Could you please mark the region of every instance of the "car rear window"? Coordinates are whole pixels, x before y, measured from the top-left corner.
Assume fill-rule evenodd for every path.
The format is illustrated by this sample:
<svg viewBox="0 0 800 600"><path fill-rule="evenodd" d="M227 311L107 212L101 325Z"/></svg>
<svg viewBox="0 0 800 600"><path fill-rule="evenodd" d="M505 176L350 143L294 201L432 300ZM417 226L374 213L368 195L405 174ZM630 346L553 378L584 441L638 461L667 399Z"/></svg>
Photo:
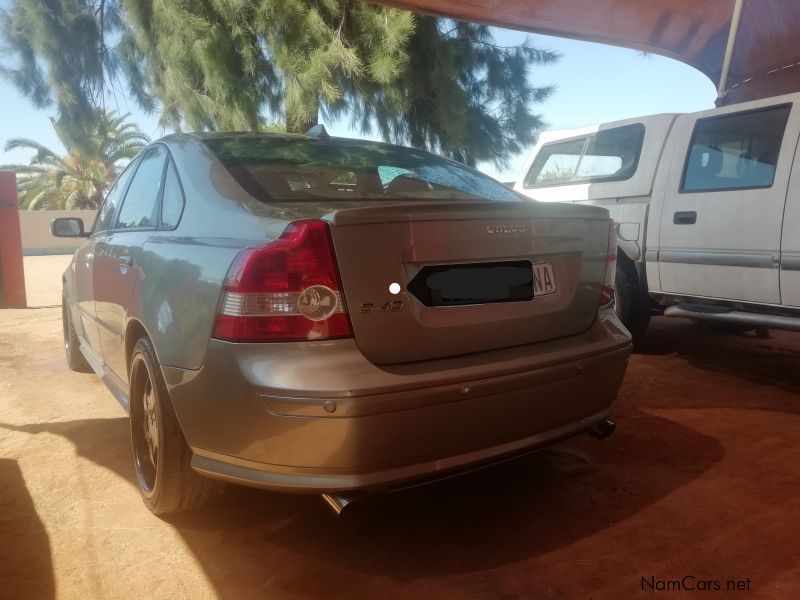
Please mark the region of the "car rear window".
<svg viewBox="0 0 800 600"><path fill-rule="evenodd" d="M239 184L252 196L265 202L311 199L350 200L400 198L441 200L446 199L483 199L501 201L517 201L520 197L500 183L476 171L424 151L381 143L331 138L325 139L273 134L245 136L204 138L204 143Z"/></svg>

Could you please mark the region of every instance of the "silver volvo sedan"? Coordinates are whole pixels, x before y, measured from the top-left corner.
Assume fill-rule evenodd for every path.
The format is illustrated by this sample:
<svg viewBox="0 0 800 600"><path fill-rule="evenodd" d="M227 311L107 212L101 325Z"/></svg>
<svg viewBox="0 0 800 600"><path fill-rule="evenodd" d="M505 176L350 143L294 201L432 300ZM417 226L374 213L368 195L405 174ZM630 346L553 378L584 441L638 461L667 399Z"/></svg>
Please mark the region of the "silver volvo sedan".
<svg viewBox="0 0 800 600"><path fill-rule="evenodd" d="M53 235L87 238L63 276L63 316L66 357L72 370L96 372L129 414L134 465L144 503L156 514L196 507L224 481L288 492L321 494L337 510L363 492L393 490L514 457L586 431L602 438L612 432L611 407L627 366L631 339L613 310L616 232L604 208L524 202L512 191L478 172L420 150L378 143L327 137L324 131L317 135L243 134L172 134L147 147L121 174L109 192L89 233L78 219L54 219Z"/></svg>

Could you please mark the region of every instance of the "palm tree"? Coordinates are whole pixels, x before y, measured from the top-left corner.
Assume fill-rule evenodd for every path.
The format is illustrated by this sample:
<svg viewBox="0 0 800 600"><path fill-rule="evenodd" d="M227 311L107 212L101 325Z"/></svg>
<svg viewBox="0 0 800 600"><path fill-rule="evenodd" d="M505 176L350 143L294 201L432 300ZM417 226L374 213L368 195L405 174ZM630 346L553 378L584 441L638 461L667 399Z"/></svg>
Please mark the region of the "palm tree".
<svg viewBox="0 0 800 600"><path fill-rule="evenodd" d="M42 208L61 209L98 208L107 189L117 176L120 162L131 159L149 142L149 138L141 132L137 126L127 121L128 114L121 116L98 109L94 113L89 125L78 129L51 120L59 139L67 151L67 155L62 156L33 140L25 138L16 138L8 140L5 145L5 151L20 149L34 150L35 154L28 165L1 165L0 170L11 170L17 173L21 208L32 210Z"/></svg>

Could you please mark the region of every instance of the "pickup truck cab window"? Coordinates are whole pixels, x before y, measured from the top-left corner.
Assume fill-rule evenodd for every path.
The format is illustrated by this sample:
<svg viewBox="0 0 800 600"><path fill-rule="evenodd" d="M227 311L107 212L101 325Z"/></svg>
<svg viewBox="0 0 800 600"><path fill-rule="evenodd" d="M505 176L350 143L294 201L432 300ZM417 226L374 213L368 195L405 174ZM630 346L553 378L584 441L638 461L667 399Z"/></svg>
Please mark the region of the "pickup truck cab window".
<svg viewBox="0 0 800 600"><path fill-rule="evenodd" d="M543 146L527 175L525 181L525 187L564 185L582 183L623 181L629 179L635 174L644 136L644 125L637 123L600 131L591 135L561 142L556 142Z"/></svg>
<svg viewBox="0 0 800 600"><path fill-rule="evenodd" d="M697 120L689 147L684 169L681 192L689 192L768 188L772 186L786 126L792 105L781 105L762 110L750 111Z"/></svg>

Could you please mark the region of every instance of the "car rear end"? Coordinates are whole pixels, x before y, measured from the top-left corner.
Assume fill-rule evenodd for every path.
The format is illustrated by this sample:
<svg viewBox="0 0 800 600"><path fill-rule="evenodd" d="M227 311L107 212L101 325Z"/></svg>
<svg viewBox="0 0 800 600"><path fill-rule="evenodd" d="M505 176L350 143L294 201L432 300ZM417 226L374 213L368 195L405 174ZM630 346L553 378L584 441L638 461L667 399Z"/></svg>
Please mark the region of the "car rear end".
<svg viewBox="0 0 800 600"><path fill-rule="evenodd" d="M235 482L286 491L316 493L397 488L524 453L592 429L608 420L631 352L629 335L616 318L612 305L615 250L612 225L604 208L470 199L416 201L389 200L351 204L315 218L288 222L280 238L243 250L229 268L202 368L191 373L164 370L173 404L193 453L192 467L204 474Z"/></svg>

